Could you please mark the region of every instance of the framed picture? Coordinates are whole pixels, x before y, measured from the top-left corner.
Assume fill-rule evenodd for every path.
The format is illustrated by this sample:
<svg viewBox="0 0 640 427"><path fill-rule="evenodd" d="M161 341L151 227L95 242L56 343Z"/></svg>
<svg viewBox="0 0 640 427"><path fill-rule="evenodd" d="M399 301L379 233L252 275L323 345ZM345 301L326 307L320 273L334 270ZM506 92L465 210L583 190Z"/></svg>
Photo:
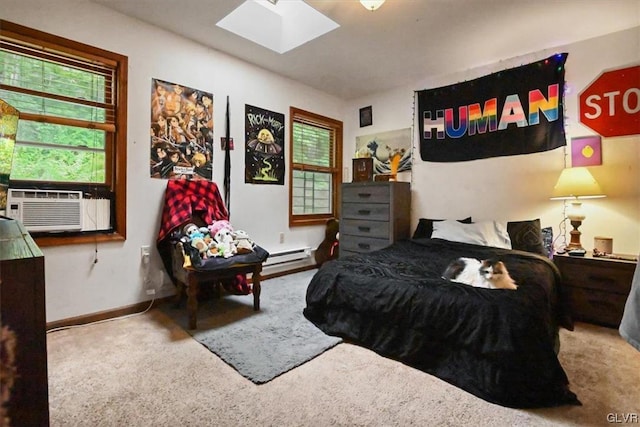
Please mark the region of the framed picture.
<svg viewBox="0 0 640 427"><path fill-rule="evenodd" d="M359 111L360 123L360 127L364 127L372 125L372 106L368 106L368 107L361 108Z"/></svg>
<svg viewBox="0 0 640 427"><path fill-rule="evenodd" d="M359 182L372 181L373 177L373 160L370 156L369 158L354 158L352 167L353 173L352 182Z"/></svg>
<svg viewBox="0 0 640 427"><path fill-rule="evenodd" d="M593 166L602 165L602 158L601 137L596 135L597 136L589 136L573 138L571 140L571 158L573 167L580 166Z"/></svg>

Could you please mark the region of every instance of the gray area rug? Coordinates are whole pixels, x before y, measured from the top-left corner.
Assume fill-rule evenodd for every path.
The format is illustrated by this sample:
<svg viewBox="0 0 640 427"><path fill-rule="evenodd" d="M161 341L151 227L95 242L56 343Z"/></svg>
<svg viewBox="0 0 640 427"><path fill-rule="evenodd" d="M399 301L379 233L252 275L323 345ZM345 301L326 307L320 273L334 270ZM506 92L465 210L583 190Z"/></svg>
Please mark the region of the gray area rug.
<svg viewBox="0 0 640 427"><path fill-rule="evenodd" d="M305 318L302 313L305 303L306 288L316 270L303 272L267 280L262 282L261 303L261 310L257 312L253 311L253 296L226 296L203 301L198 306L198 330L189 330L187 318L185 300L177 310L171 303L160 306L161 310L186 330L189 334L245 377L257 384L262 384L312 359L341 342L340 338L333 337L326 335Z"/></svg>

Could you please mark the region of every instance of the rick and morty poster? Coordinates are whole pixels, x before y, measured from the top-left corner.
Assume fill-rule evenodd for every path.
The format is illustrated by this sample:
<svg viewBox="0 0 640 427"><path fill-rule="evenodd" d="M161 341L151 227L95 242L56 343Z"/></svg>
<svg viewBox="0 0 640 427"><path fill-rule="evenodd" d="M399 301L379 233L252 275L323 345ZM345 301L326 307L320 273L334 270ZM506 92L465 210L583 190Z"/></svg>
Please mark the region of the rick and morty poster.
<svg viewBox="0 0 640 427"><path fill-rule="evenodd" d="M285 166L284 135L284 114L273 112L249 105L245 105L245 183L260 184L269 184L284 185Z"/></svg>

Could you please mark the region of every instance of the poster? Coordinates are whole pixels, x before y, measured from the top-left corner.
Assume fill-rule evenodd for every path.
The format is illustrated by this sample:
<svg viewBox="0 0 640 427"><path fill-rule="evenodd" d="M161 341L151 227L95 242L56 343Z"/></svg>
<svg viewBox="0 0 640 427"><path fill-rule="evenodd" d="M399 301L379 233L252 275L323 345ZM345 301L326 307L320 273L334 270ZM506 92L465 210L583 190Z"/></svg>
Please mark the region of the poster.
<svg viewBox="0 0 640 427"><path fill-rule="evenodd" d="M407 171L411 170L412 159L411 148L411 128L390 131L356 137L356 149L355 158L369 157L373 157L373 174L387 174L391 173L391 160L395 154L401 155L397 172Z"/></svg>
<svg viewBox="0 0 640 427"><path fill-rule="evenodd" d="M213 94L160 80L152 79L151 106L151 121L150 174L151 178L170 179L201 179L212 180L213 176L212 162L213 158Z"/></svg>
<svg viewBox="0 0 640 427"><path fill-rule="evenodd" d="M564 110L563 101L566 53L560 53L530 64L494 73L477 79L439 88L417 92L420 153L423 161L444 162L454 162L548 151L566 145L564 129Z"/></svg>
<svg viewBox="0 0 640 427"><path fill-rule="evenodd" d="M245 183L284 185L285 167L284 132L285 128L284 119L284 114L270 111L249 105L245 105Z"/></svg>

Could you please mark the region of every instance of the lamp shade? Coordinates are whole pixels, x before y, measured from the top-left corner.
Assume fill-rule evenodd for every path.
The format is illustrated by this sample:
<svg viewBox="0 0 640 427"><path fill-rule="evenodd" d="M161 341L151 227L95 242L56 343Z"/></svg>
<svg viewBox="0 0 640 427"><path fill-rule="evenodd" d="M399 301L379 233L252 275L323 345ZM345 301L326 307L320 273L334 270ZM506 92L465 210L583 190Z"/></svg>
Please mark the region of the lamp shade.
<svg viewBox="0 0 640 427"><path fill-rule="evenodd" d="M554 200L583 198L595 198L606 197L597 181L596 181L587 168L583 167L575 167L573 168L565 168L562 172L554 188L551 199Z"/></svg>
<svg viewBox="0 0 640 427"><path fill-rule="evenodd" d="M360 2L365 8L369 10L374 11L380 7L385 1L386 0L360 0Z"/></svg>

